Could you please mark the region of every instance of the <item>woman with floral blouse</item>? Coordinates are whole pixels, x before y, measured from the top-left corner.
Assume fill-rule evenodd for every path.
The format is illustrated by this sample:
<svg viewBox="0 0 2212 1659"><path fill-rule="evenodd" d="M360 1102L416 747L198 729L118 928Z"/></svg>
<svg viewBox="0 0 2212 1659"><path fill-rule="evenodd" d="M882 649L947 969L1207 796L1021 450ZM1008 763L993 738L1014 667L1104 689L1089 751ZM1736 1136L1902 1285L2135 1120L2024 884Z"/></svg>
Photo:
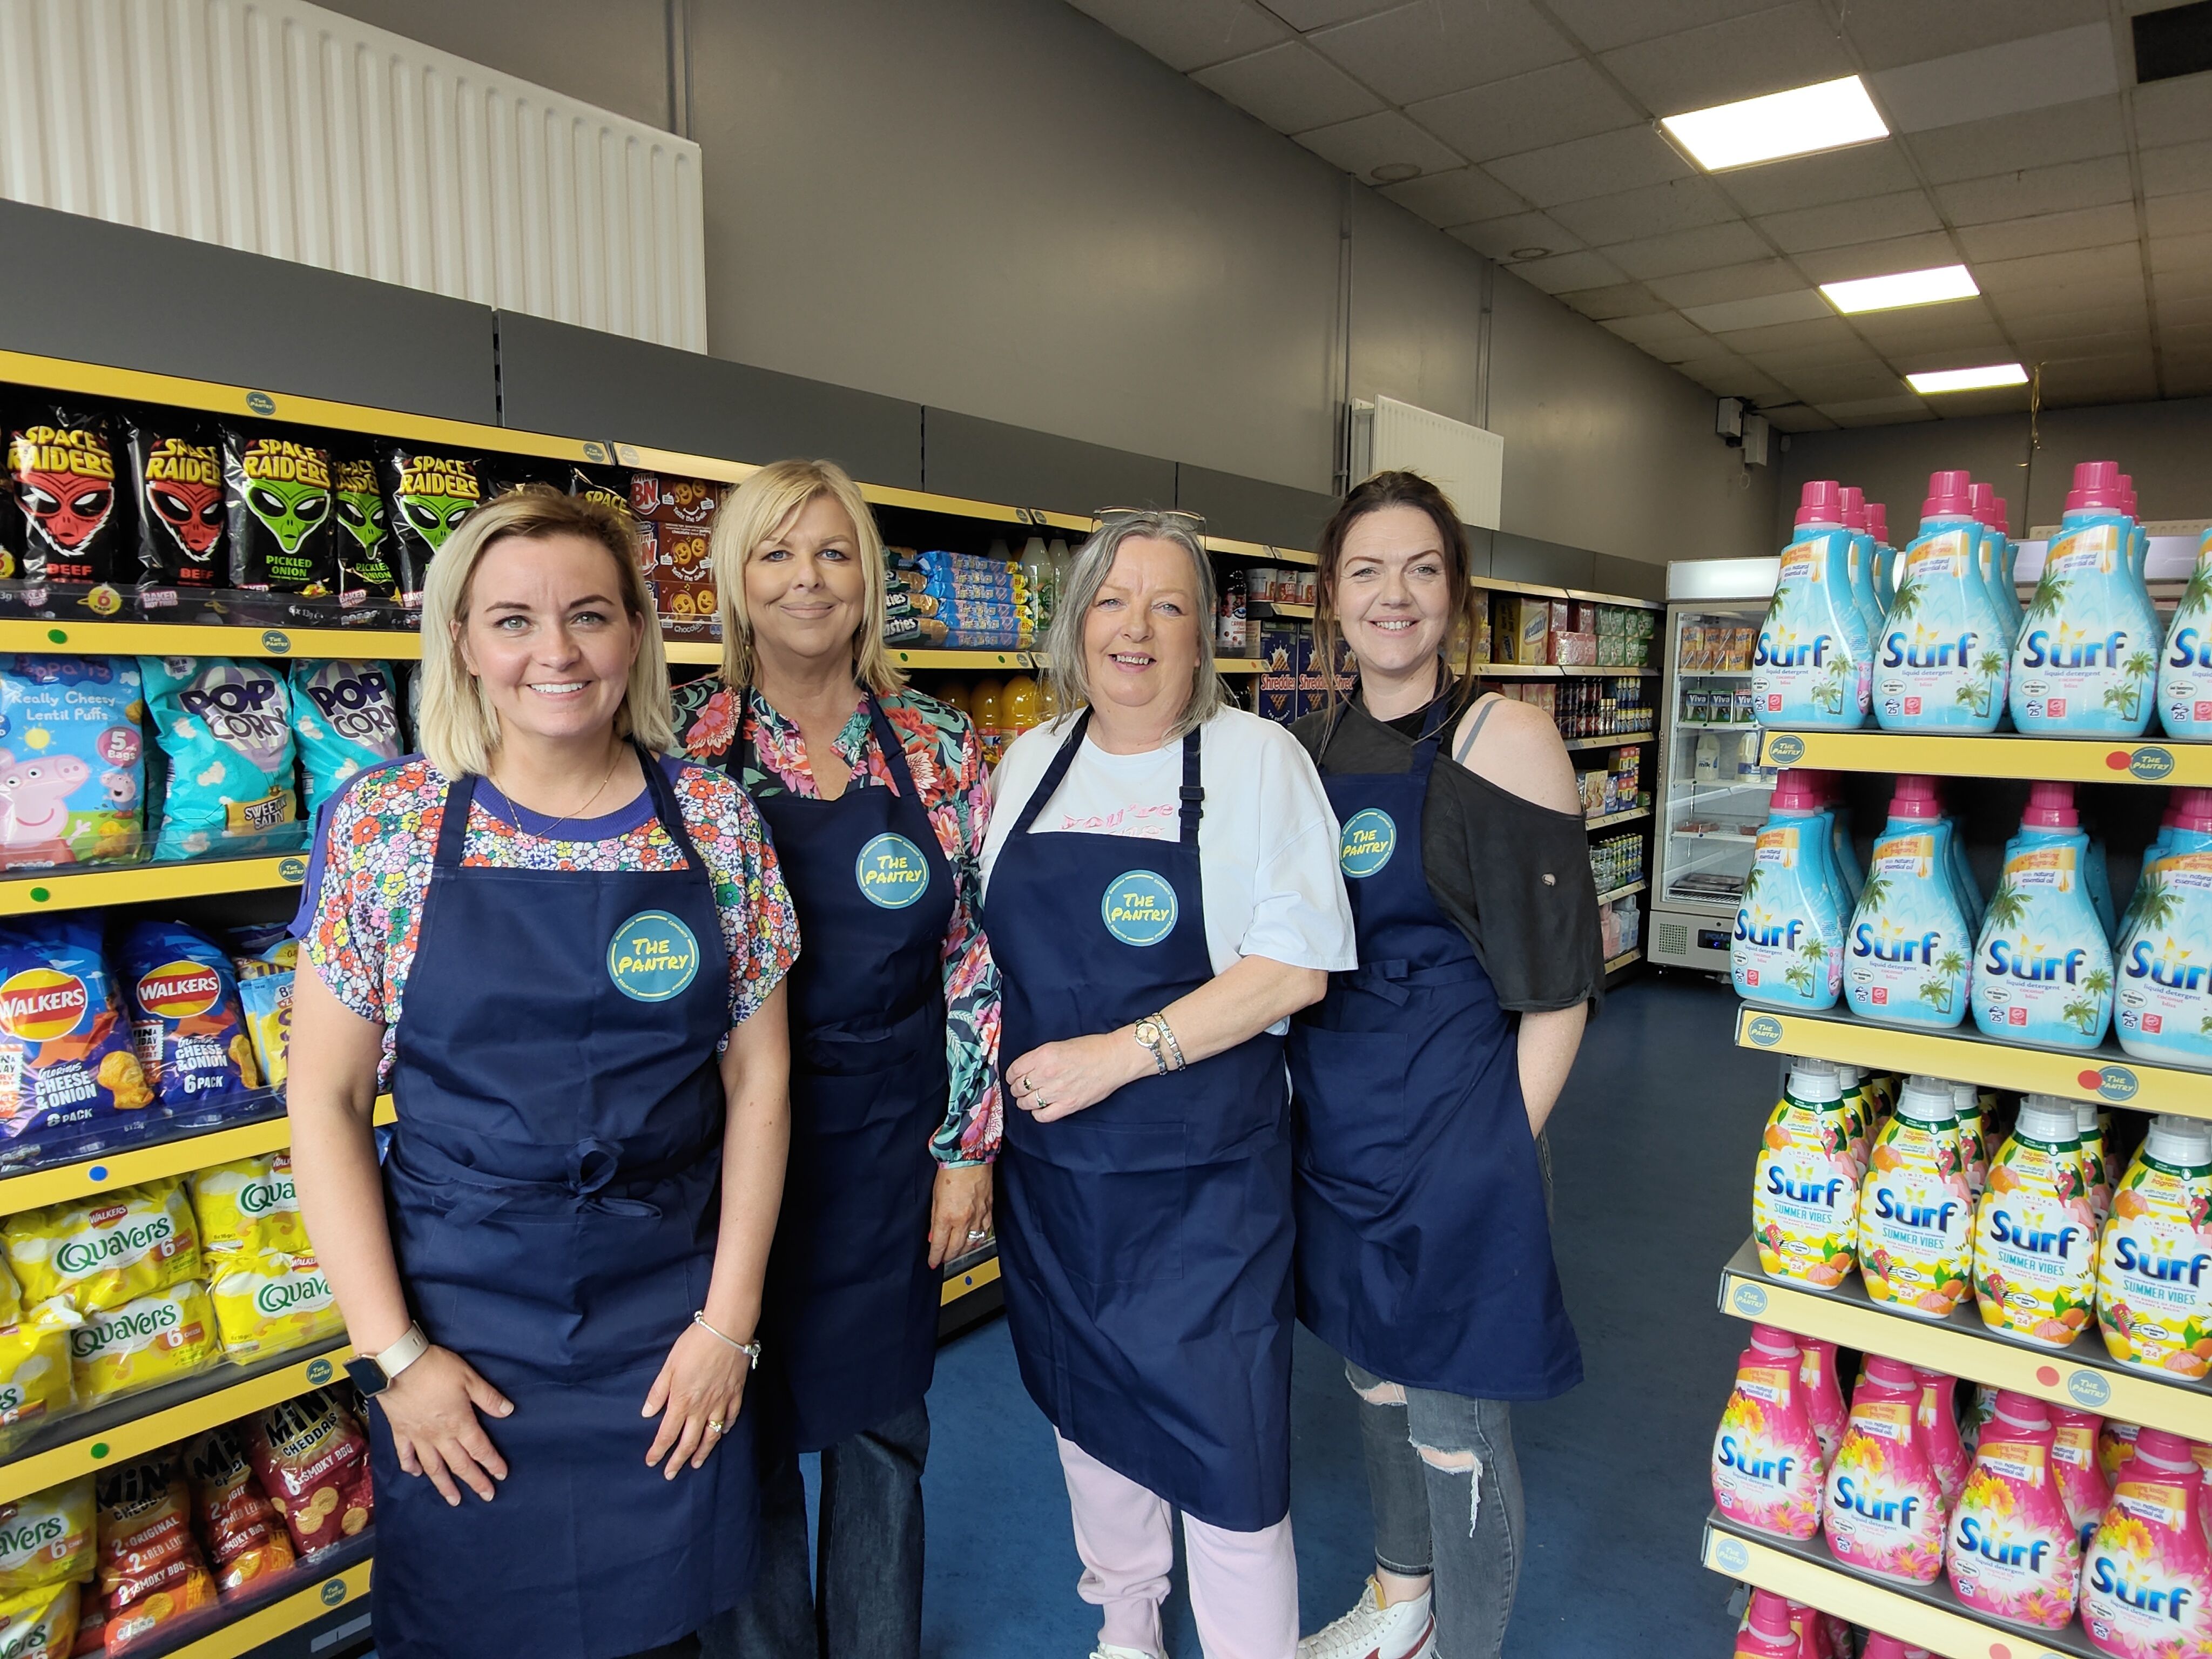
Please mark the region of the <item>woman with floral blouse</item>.
<svg viewBox="0 0 2212 1659"><path fill-rule="evenodd" d="M687 754L742 782L768 821L798 915L804 953L791 975L793 1146L763 1316L767 1407L761 1571L753 1597L710 1633L707 1651L785 1659L913 1659L919 1654L923 1540L921 1480L930 1433L923 1397L933 1376L942 1263L990 1237L991 1168L1000 1131L996 1078L1000 988L977 915L977 872L989 804L981 744L963 714L906 687L884 643L884 569L879 535L858 488L835 464L786 460L756 471L723 505L712 536L726 653L720 678L678 690L677 721ZM818 1564L811 1589L799 1451L822 1452Z"/></svg>

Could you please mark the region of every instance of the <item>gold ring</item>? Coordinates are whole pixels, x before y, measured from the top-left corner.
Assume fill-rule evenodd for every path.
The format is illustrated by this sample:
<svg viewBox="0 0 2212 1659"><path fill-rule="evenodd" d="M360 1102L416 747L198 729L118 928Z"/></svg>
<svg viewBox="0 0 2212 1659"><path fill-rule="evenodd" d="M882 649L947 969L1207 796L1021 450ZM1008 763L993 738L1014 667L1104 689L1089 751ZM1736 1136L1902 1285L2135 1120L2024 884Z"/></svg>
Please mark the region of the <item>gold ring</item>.
<svg viewBox="0 0 2212 1659"><path fill-rule="evenodd" d="M707 1426L709 1432L720 1436L725 1432L725 1425L719 1421L710 1419Z"/></svg>

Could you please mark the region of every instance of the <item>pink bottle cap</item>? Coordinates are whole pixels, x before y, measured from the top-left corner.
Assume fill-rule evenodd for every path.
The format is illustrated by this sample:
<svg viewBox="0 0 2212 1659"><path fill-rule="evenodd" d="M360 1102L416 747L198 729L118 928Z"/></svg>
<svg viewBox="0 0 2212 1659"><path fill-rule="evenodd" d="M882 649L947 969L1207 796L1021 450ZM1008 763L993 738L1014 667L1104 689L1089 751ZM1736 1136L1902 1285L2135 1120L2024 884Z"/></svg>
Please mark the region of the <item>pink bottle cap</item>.
<svg viewBox="0 0 2212 1659"><path fill-rule="evenodd" d="M1794 1636L1790 1603L1776 1592L1761 1589L1753 1591L1750 1605L1748 1623L1751 1630L1765 1642L1779 1644L1791 1640Z"/></svg>
<svg viewBox="0 0 2212 1659"><path fill-rule="evenodd" d="M1883 1356L1869 1356L1866 1362L1866 1374L1869 1382L1882 1387L1910 1390L1917 1395L1921 1387L1921 1381L1914 1368L1903 1362Z"/></svg>
<svg viewBox="0 0 2212 1659"><path fill-rule="evenodd" d="M2103 1419L2093 1413L2044 1402L2039 1402L2054 1424L2087 1427L2094 1432L2102 1428Z"/></svg>
<svg viewBox="0 0 2212 1659"><path fill-rule="evenodd" d="M1801 491L1801 503L1794 521L1799 527L1809 525L1842 526L1844 523L1840 483L1832 480L1806 481Z"/></svg>
<svg viewBox="0 0 2212 1659"><path fill-rule="evenodd" d="M1929 1650L1907 1645L1902 1639L1889 1635L1876 1632L1869 1634L1866 1645L1862 1650L1860 1659L1930 1659Z"/></svg>
<svg viewBox="0 0 2212 1659"><path fill-rule="evenodd" d="M1933 777L1917 775L1899 775L1895 781L1895 787L1889 809L1890 817L1916 821L1934 821L1942 817L1942 807Z"/></svg>
<svg viewBox="0 0 2212 1659"><path fill-rule="evenodd" d="M1863 489L1856 486L1844 486L1839 490L1844 527L1856 531L1868 531L1869 526Z"/></svg>
<svg viewBox="0 0 2212 1659"><path fill-rule="evenodd" d="M1999 527L1998 510L1994 486L1989 483L1978 482L1971 484L1969 489L1969 509L1978 523L1986 527Z"/></svg>
<svg viewBox="0 0 2212 1659"><path fill-rule="evenodd" d="M2079 817L2075 804L2072 783L2045 781L2032 783L2028 804L2022 818L2022 826L2071 830L2079 827Z"/></svg>
<svg viewBox="0 0 2212 1659"><path fill-rule="evenodd" d="M2118 477L2118 483L2124 504L2122 510L2130 517L2136 516L2138 497L2130 475L2121 473Z"/></svg>
<svg viewBox="0 0 2212 1659"><path fill-rule="evenodd" d="M1880 502L1868 502L1866 507L1869 530L1879 544L1888 545L1889 540L1886 505Z"/></svg>
<svg viewBox="0 0 2212 1659"><path fill-rule="evenodd" d="M2123 511L2125 495L2119 481L2118 463L2112 461L2080 462L2075 468L2073 484L2065 499L2065 512L2099 510Z"/></svg>
<svg viewBox="0 0 2212 1659"><path fill-rule="evenodd" d="M2016 1427L2035 1431L2051 1427L2050 1412L2045 1402L2033 1397L2009 1390L2001 1390L1996 1398L1995 1413L1996 1418Z"/></svg>
<svg viewBox="0 0 2212 1659"><path fill-rule="evenodd" d="M1972 515L1971 475L1966 471L1943 471L1930 473L1922 519Z"/></svg>
<svg viewBox="0 0 2212 1659"><path fill-rule="evenodd" d="M1817 775L1802 769L1784 770L1778 774L1771 800L1771 810L1776 812L1809 813L1817 811L1822 803Z"/></svg>
<svg viewBox="0 0 2212 1659"><path fill-rule="evenodd" d="M2212 788L2193 787L2176 790L2165 818L2173 828L2194 834L2212 834Z"/></svg>
<svg viewBox="0 0 2212 1659"><path fill-rule="evenodd" d="M1754 1324L1752 1334L1752 1346L1761 1353L1781 1358L1795 1358L1800 1352L1798 1340L1795 1334L1781 1328L1761 1324Z"/></svg>
<svg viewBox="0 0 2212 1659"><path fill-rule="evenodd" d="M2172 1472L2197 1468L2190 1443L2185 1437L2165 1430L2144 1426L2136 1440L2135 1455L2158 1468Z"/></svg>

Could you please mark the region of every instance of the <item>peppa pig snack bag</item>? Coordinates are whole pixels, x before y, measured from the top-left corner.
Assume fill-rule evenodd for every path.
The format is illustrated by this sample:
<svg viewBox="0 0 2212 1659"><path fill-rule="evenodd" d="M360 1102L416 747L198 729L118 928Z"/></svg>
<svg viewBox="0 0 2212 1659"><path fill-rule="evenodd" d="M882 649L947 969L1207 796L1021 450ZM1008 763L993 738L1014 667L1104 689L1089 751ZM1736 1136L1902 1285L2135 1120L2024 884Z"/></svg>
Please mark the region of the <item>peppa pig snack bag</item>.
<svg viewBox="0 0 2212 1659"><path fill-rule="evenodd" d="M1835 1557L1846 1564L1881 1576L1920 1583L1932 1583L1942 1571L1946 1517L1938 1480L1916 1420L1923 1390L1921 1379L1910 1366L1884 1356L1869 1357L1865 1378L1854 1392L1847 1431L1826 1480L1823 1509L1824 1530Z"/></svg>
<svg viewBox="0 0 2212 1659"><path fill-rule="evenodd" d="M2051 1458L2053 1431L2045 1406L2031 1397L2004 1390L1997 1397L1995 1414L1984 1433L1951 1522L1947 1565L1953 1589L1970 1607L2039 1628L2061 1629L2072 1620L2080 1572L2080 1539L2059 1492Z"/></svg>
<svg viewBox="0 0 2212 1659"><path fill-rule="evenodd" d="M1762 1530L1797 1540L1809 1539L1817 1531L1825 1460L1806 1409L1797 1340L1787 1332L1759 1324L1740 1359L1736 1382L1717 1431L1712 1456L1712 1483L1717 1504L1724 1514Z"/></svg>
<svg viewBox="0 0 2212 1659"><path fill-rule="evenodd" d="M0 658L0 869L131 860L140 855L143 763L140 720L144 713L138 668L133 659L15 654Z"/></svg>
<svg viewBox="0 0 2212 1659"><path fill-rule="evenodd" d="M303 833L293 782L295 747L288 690L283 678L261 661L204 658L143 658L138 660L149 708L169 771L155 860L176 860L208 854L289 850L299 845Z"/></svg>

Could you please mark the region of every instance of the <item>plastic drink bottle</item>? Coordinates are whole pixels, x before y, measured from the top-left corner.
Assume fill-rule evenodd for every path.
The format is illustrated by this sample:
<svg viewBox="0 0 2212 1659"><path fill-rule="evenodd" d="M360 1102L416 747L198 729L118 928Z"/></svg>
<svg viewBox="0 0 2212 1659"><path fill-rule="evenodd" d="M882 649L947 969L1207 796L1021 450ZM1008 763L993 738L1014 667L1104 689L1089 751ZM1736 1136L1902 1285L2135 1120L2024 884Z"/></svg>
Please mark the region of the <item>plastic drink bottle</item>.
<svg viewBox="0 0 2212 1659"><path fill-rule="evenodd" d="M1809 1419L1820 1444L1824 1470L1832 1462L1846 1427L1847 1417L1838 1378L1838 1352L1835 1341L1814 1338L1800 1338L1801 1357L1800 1378Z"/></svg>
<svg viewBox="0 0 2212 1659"><path fill-rule="evenodd" d="M1972 1258L1973 1200L1965 1176L1949 1086L1930 1077L1909 1078L1896 1110L1876 1139L1859 1200L1857 1222L1858 1259L1866 1290L1874 1301L1924 1318L1947 1318L1967 1293Z"/></svg>
<svg viewBox="0 0 2212 1659"><path fill-rule="evenodd" d="M1865 1378L1854 1392L1847 1431L1825 1484L1822 1524L1832 1553L1843 1563L1881 1576L1919 1583L1931 1583L1942 1570L1945 1516L1937 1480L1916 1421L1923 1385L1911 1367L1883 1356L1869 1357Z"/></svg>
<svg viewBox="0 0 2212 1659"><path fill-rule="evenodd" d="M1830 826L1820 810L1817 792L1800 774L1786 770L1779 775L1766 823L1759 832L1731 940L1731 978L1739 994L1748 1000L1811 1012L1832 1007L1840 997L1844 914L1835 903L1829 863Z"/></svg>
<svg viewBox="0 0 2212 1659"><path fill-rule="evenodd" d="M1966 472L1942 471L1931 475L1919 534L1905 550L1897 590L1880 629L1872 703L1877 722L1887 730L1992 732L2005 708L2008 636L1983 574L1986 532L1972 510Z"/></svg>
<svg viewBox="0 0 2212 1659"><path fill-rule="evenodd" d="M1952 824L1942 815L1932 778L1905 774L1898 777L1886 827L1875 843L1869 875L1849 927L1844 989L1854 1013L1883 1022L1948 1029L1963 1023L1969 1011L1969 981L1975 946L1973 926L1960 911L1951 872Z"/></svg>
<svg viewBox="0 0 2212 1659"><path fill-rule="evenodd" d="M1753 1589L1745 1619L1738 1632L1734 1652L1737 1659L1800 1659L1802 1650L1799 1622L1793 1615L1791 1604L1775 1592L1759 1589Z"/></svg>
<svg viewBox="0 0 2212 1659"><path fill-rule="evenodd" d="M2098 1443L2103 1420L2093 1413L2047 1404L2045 1407L2053 1424L2052 1462L2059 1492L2080 1542L2085 1547L2111 1499L2111 1483L2099 1461Z"/></svg>
<svg viewBox="0 0 2212 1659"><path fill-rule="evenodd" d="M2154 856L2148 858L2118 947L2118 980L2115 1023L2120 1046L2136 1057L2197 1069L2212 1069L2212 789L2192 788L2176 791Z"/></svg>
<svg viewBox="0 0 2212 1659"><path fill-rule="evenodd" d="M1978 1200L1986 1185L1990 1152L1979 1093L1971 1084L1949 1085L1960 1138L1961 1168L1972 1197Z"/></svg>
<svg viewBox="0 0 2212 1659"><path fill-rule="evenodd" d="M2042 1401L2007 1390L1999 1395L1995 1416L1984 1431L1949 1527L1946 1564L1953 1589L1971 1609L2045 1629L2063 1628L2073 1617L2081 1571L2081 1542L2057 1488L2051 1454L2053 1430Z"/></svg>
<svg viewBox="0 0 2212 1659"><path fill-rule="evenodd" d="M1915 1420L1936 1477L1941 1500L1947 1514L1955 1503L1966 1477L1971 1462L1959 1430L1955 1400L1956 1377L1930 1370L1915 1366L1914 1371L1922 1387Z"/></svg>
<svg viewBox="0 0 2212 1659"><path fill-rule="evenodd" d="M1716 1504L1728 1516L1763 1531L1800 1540L1810 1538L1818 1528L1821 1485L1826 1465L1806 1407L1801 1377L1802 1356L1795 1337L1778 1328L1759 1325L1740 1358L1736 1380L1714 1438L1711 1479Z"/></svg>
<svg viewBox="0 0 2212 1659"><path fill-rule="evenodd" d="M2117 1190L2099 1248L2097 1318L2112 1358L2135 1369L2154 1374L2202 1379L2212 1364L2212 1131L2198 1120L2165 1114L2154 1118Z"/></svg>
<svg viewBox="0 0 2212 1659"><path fill-rule="evenodd" d="M2097 1108L2088 1102L2075 1102L2075 1106L2082 1169L2083 1189L2093 1215L2100 1229L2111 1210L2112 1186L2107 1170L2104 1121Z"/></svg>
<svg viewBox="0 0 2212 1659"><path fill-rule="evenodd" d="M2075 1049L2094 1048L2102 1042L2111 1018L2113 982L2112 948L2090 902L2083 874L2088 842L2080 827L2070 783L2033 782L2020 833L2007 848L2002 881L1985 909L1970 992L1976 1024L1988 1036Z"/></svg>
<svg viewBox="0 0 2212 1659"><path fill-rule="evenodd" d="M1988 1186L1976 1211L1974 1283L1977 1302L1987 1328L2060 1349L2070 1346L2092 1316L2096 1267L2096 1228L2083 1190L2076 1116L2071 1102L2032 1094L2023 1101L2015 1128L1992 1162Z"/></svg>
<svg viewBox="0 0 2212 1659"><path fill-rule="evenodd" d="M2212 738L2212 527L2200 537L2194 565L2165 637L2156 692L2162 727L2169 737L2185 740Z"/></svg>
<svg viewBox="0 0 2212 1659"><path fill-rule="evenodd" d="M2126 513L2116 463L2106 461L2077 465L2060 530L2050 543L2040 580L2011 658L2009 704L2015 726L2027 733L2086 732L2131 738L2146 731L2154 700L2157 661L2156 633L2146 628L2149 599L2132 565L2133 523Z"/></svg>
<svg viewBox="0 0 2212 1659"><path fill-rule="evenodd" d="M2212 1652L2212 1568L2202 1526L2200 1474L2185 1438L2165 1431L2146 1427L2139 1434L2134 1455L2117 1482L2112 1499L2084 1552L2080 1603L2082 1626L2090 1641L2103 1651L2129 1659L2160 1659Z"/></svg>
<svg viewBox="0 0 2212 1659"><path fill-rule="evenodd" d="M1756 1167L1753 1218L1755 1241L1763 1272L1829 1290L1840 1284L1856 1264L1854 1227L1861 1175L1850 1155L1836 1068L1824 1060L1794 1060L1782 1097L1766 1127Z"/></svg>
<svg viewBox="0 0 2212 1659"><path fill-rule="evenodd" d="M1753 710L1763 725L1849 730L1863 724L1867 712L1872 644L1853 592L1850 563L1852 533L1844 523L1840 484L1833 481L1813 481L1803 485L1792 539L1781 553L1777 589L1759 631L1753 672Z"/></svg>

